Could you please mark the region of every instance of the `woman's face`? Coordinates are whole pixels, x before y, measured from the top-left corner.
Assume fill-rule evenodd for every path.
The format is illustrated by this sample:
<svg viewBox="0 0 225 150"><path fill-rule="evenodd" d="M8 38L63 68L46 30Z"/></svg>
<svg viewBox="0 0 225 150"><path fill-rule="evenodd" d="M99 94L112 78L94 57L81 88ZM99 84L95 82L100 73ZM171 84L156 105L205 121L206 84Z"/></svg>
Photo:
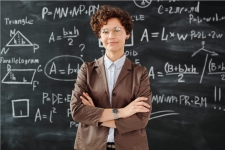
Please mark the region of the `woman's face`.
<svg viewBox="0 0 225 150"><path fill-rule="evenodd" d="M129 38L129 35L126 35L126 31L122 25L121 24L118 18L112 18L108 20L107 24L102 26L100 33L100 38L99 38L103 45L106 50L106 53L123 54L124 52L124 47L126 38Z"/></svg>

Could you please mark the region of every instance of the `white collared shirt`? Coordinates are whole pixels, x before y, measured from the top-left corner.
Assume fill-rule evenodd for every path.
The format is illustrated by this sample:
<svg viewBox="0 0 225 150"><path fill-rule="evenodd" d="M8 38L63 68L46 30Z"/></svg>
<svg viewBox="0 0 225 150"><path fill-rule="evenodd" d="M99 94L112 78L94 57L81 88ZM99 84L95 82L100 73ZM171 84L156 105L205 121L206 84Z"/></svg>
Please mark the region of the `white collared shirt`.
<svg viewBox="0 0 225 150"><path fill-rule="evenodd" d="M119 75L126 58L126 56L124 55L120 58L114 62L111 61L106 55L106 53L104 57L104 62L106 73L107 80L109 92L110 98L110 104L112 104L112 91ZM107 142L114 142L114 128L110 128L108 137Z"/></svg>

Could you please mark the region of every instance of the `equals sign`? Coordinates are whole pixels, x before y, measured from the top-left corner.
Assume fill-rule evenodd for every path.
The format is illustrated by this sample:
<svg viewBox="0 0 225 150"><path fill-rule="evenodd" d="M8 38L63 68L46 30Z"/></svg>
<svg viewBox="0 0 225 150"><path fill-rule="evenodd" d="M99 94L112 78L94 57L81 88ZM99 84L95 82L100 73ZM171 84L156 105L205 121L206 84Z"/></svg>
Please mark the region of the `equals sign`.
<svg viewBox="0 0 225 150"><path fill-rule="evenodd" d="M163 77L164 76L162 72L157 72L157 73L159 77Z"/></svg>
<svg viewBox="0 0 225 150"><path fill-rule="evenodd" d="M62 36L57 36L57 40L62 40Z"/></svg>
<svg viewBox="0 0 225 150"><path fill-rule="evenodd" d="M52 12L48 12L47 15L52 15Z"/></svg>
<svg viewBox="0 0 225 150"><path fill-rule="evenodd" d="M42 115L42 116L45 120L47 117L47 115Z"/></svg>
<svg viewBox="0 0 225 150"><path fill-rule="evenodd" d="M47 98L46 101L51 101L51 99L49 98Z"/></svg>
<svg viewBox="0 0 225 150"><path fill-rule="evenodd" d="M60 74L65 74L65 70L59 70Z"/></svg>
<svg viewBox="0 0 225 150"><path fill-rule="evenodd" d="M151 33L152 35L152 37L158 37L159 33L160 32L154 32L156 33Z"/></svg>
<svg viewBox="0 0 225 150"><path fill-rule="evenodd" d="M217 94L218 92L218 97L219 99L217 100L221 101L221 88L218 88L219 89L217 93L217 88L215 85L214 94L214 99L216 103L217 99Z"/></svg>

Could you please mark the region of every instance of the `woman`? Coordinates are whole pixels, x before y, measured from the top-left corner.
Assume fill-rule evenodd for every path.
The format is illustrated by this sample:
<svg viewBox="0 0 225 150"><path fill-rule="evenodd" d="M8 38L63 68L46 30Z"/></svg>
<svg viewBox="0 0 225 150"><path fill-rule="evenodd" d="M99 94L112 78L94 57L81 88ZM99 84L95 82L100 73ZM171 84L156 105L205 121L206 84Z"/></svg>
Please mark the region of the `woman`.
<svg viewBox="0 0 225 150"><path fill-rule="evenodd" d="M73 119L79 123L74 148L76 150L110 150L114 149L119 150L148 150L148 142L145 128L149 119L151 111L151 98L152 94L150 88L150 84L148 74L146 68L133 63L125 56L124 51L125 42L130 36L133 26L131 16L125 11L117 7L113 7L104 5L92 16L90 24L94 32L101 42L106 50L105 55L97 60L92 62L85 62L80 68L72 95L70 106Z"/></svg>

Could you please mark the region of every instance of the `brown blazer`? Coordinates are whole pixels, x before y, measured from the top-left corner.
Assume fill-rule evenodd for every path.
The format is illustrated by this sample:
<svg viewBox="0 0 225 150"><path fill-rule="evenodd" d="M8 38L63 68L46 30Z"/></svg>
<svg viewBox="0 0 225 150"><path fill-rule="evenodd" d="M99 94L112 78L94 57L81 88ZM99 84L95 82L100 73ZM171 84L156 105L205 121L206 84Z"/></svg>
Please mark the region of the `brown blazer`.
<svg viewBox="0 0 225 150"><path fill-rule="evenodd" d="M114 88L112 92L112 107L110 105L108 88L103 56L97 60L93 62L84 63L80 68L72 95L70 106L72 116L75 121L80 122L77 130L75 143L74 148L76 150L106 150L107 136L108 136L109 128L98 125L98 121L105 108L123 108L138 97L143 96L148 97L147 103L151 104L151 100L152 94L150 88L150 84L148 74L146 68L139 65L132 63L127 57L116 82ZM150 113L137 113L127 118L119 119L115 120L116 127L115 132L114 138L116 150L149 150L148 146L148 142L145 128L148 122L150 117ZM81 96L83 92L87 92L91 97L95 105L95 107L83 105L79 96Z"/></svg>

